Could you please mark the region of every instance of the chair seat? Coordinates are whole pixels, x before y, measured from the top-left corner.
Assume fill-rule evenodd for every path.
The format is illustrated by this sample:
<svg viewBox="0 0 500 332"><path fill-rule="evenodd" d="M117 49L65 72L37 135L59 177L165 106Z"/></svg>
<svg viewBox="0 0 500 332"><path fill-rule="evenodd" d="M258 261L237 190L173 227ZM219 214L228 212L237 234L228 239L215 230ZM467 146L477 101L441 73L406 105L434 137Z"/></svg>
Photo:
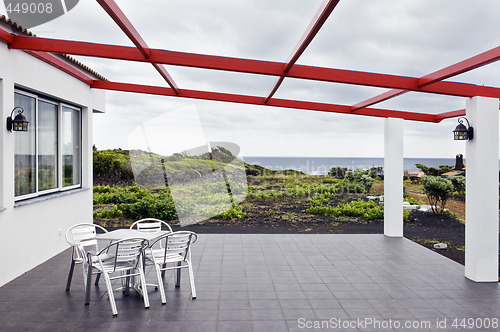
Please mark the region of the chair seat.
<svg viewBox="0 0 500 332"><path fill-rule="evenodd" d="M152 250L154 255L154 258L151 252L152 251L146 253L146 257L147 259L155 264L159 264L170 263L179 262L184 260L184 258L181 254L175 253L165 255L165 250L163 249L155 249L157 250Z"/></svg>
<svg viewBox="0 0 500 332"><path fill-rule="evenodd" d="M117 262L115 263L114 257L108 257L110 258L102 259L101 257L102 265L100 263L98 259L93 258L93 267L100 271L103 271L109 273L122 271L131 269L131 267L134 263L134 261L127 261Z"/></svg>
<svg viewBox="0 0 500 332"><path fill-rule="evenodd" d="M181 269L186 268L188 269L189 276L192 294L192 298L195 299L196 295L191 257L190 245L196 241L197 237L195 233L188 231L180 231L176 232L170 233L161 236L151 243L146 253L146 264L154 266L156 273L158 282L157 289L159 288L162 304L166 304L166 296L163 284L166 270L176 270L176 278L175 286L180 288L180 283ZM166 266L170 263L175 263L174 266Z"/></svg>
<svg viewBox="0 0 500 332"><path fill-rule="evenodd" d="M87 255L90 266L87 272L86 295L85 304L90 304L90 281L93 274L101 274L105 277L107 293L114 317L118 314L112 288L111 280L116 279L129 278L133 276L140 276L140 286L137 288L143 297L145 308L149 308L149 300L146 288L146 282L144 272L142 266L143 257L144 250L150 245L147 240L140 238L127 238L122 240L114 241L97 253L88 251ZM126 288L128 289L129 285L128 279Z"/></svg>

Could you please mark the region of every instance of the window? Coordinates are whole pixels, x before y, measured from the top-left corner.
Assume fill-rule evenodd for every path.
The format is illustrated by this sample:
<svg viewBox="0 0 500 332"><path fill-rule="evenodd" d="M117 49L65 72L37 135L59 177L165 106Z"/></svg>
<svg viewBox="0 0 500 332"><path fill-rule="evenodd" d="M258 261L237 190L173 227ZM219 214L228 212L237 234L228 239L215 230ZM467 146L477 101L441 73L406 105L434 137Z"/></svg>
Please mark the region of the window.
<svg viewBox="0 0 500 332"><path fill-rule="evenodd" d="M21 91L15 91L15 105L20 106L25 110L24 114L29 122L28 132L12 132L15 136L15 195L17 199L29 198L48 193L81 187L81 109L41 96Z"/></svg>

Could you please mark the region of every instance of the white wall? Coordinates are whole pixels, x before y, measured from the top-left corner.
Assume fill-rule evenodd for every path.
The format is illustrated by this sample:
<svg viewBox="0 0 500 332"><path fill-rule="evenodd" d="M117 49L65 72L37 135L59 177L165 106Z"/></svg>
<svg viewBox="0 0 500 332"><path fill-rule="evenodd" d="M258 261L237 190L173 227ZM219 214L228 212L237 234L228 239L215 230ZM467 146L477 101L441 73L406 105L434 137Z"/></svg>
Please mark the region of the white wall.
<svg viewBox="0 0 500 332"><path fill-rule="evenodd" d="M0 233L2 237L0 252L0 265L2 269L0 276L0 286L50 258L68 247L64 237L66 229L75 223L92 222L92 109L105 110L104 92L90 89L88 85L73 77L21 51L8 49L6 44L0 43L0 111L2 126L0 133ZM19 203L14 201L14 135L6 130L6 119L14 107L14 87L22 87L31 91L82 106L82 187L87 189L61 195L46 196L30 201Z"/></svg>

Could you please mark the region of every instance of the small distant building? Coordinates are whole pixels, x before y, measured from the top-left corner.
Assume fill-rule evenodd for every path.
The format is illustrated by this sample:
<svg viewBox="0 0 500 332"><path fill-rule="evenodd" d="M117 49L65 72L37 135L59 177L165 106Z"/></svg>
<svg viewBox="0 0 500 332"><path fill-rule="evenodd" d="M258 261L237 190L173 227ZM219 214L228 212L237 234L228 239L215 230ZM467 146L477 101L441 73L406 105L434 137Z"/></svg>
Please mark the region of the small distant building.
<svg viewBox="0 0 500 332"><path fill-rule="evenodd" d="M461 154L457 154L456 157L456 161L455 166L454 166L452 171L441 174L442 177L459 176L465 176L466 165L463 161L463 155Z"/></svg>
<svg viewBox="0 0 500 332"><path fill-rule="evenodd" d="M404 180L410 180L413 182L418 182L418 181L425 173L421 171L409 172L411 171L405 171L404 174Z"/></svg>

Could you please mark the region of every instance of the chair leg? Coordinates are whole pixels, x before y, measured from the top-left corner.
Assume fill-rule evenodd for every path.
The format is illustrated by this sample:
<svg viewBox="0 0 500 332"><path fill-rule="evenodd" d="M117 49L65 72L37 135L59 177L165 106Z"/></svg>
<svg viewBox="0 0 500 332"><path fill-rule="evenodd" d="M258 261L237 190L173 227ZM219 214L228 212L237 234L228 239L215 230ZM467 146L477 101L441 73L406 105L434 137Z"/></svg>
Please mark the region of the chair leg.
<svg viewBox="0 0 500 332"><path fill-rule="evenodd" d="M188 267L188 269L190 281L192 294L192 299L196 299L196 291L195 287L193 271L191 261L189 260L187 261Z"/></svg>
<svg viewBox="0 0 500 332"><path fill-rule="evenodd" d="M125 279L125 285L124 292L127 297L129 295L130 287L130 276L127 276ZM127 270L127 274L130 274L131 271L129 270Z"/></svg>
<svg viewBox="0 0 500 332"><path fill-rule="evenodd" d="M98 286L101 274L100 273L98 274L97 275L95 282L95 286Z"/></svg>
<svg viewBox="0 0 500 332"><path fill-rule="evenodd" d="M88 266L87 269L87 280L85 285L86 291L85 301L85 305L89 305L90 301L90 297L91 285L90 287L92 276L92 266Z"/></svg>
<svg viewBox="0 0 500 332"><path fill-rule="evenodd" d="M180 269L181 263L182 262L178 262L177 265L179 267L175 270L177 270L176 277L176 281L175 285L176 287L180 287L181 271L181 267Z"/></svg>
<svg viewBox="0 0 500 332"><path fill-rule="evenodd" d="M165 277L165 269L167 265L166 263L162 265L162 269L163 269L161 273L162 279L166 278Z"/></svg>
<svg viewBox="0 0 500 332"><path fill-rule="evenodd" d="M66 291L69 291L71 283L74 270L75 262L75 261L72 257L72 260L68 276L66 288Z"/></svg>
<svg viewBox="0 0 500 332"><path fill-rule="evenodd" d="M142 292L144 303L146 309L149 309L150 303L149 305L149 300L146 282L144 271L142 268L142 267L139 266L138 268L140 279L141 284Z"/></svg>
<svg viewBox="0 0 500 332"><path fill-rule="evenodd" d="M162 304L166 304L166 297L163 283L163 279L162 274L166 273L165 272L164 270L160 272L159 264L155 264L155 269L158 281L158 288L160 291L161 298Z"/></svg>
<svg viewBox="0 0 500 332"><path fill-rule="evenodd" d="M107 291L109 300L113 314L113 316L117 316L118 313L117 310L115 301L112 287L110 278L108 274L106 273L104 273L104 277L106 282Z"/></svg>

